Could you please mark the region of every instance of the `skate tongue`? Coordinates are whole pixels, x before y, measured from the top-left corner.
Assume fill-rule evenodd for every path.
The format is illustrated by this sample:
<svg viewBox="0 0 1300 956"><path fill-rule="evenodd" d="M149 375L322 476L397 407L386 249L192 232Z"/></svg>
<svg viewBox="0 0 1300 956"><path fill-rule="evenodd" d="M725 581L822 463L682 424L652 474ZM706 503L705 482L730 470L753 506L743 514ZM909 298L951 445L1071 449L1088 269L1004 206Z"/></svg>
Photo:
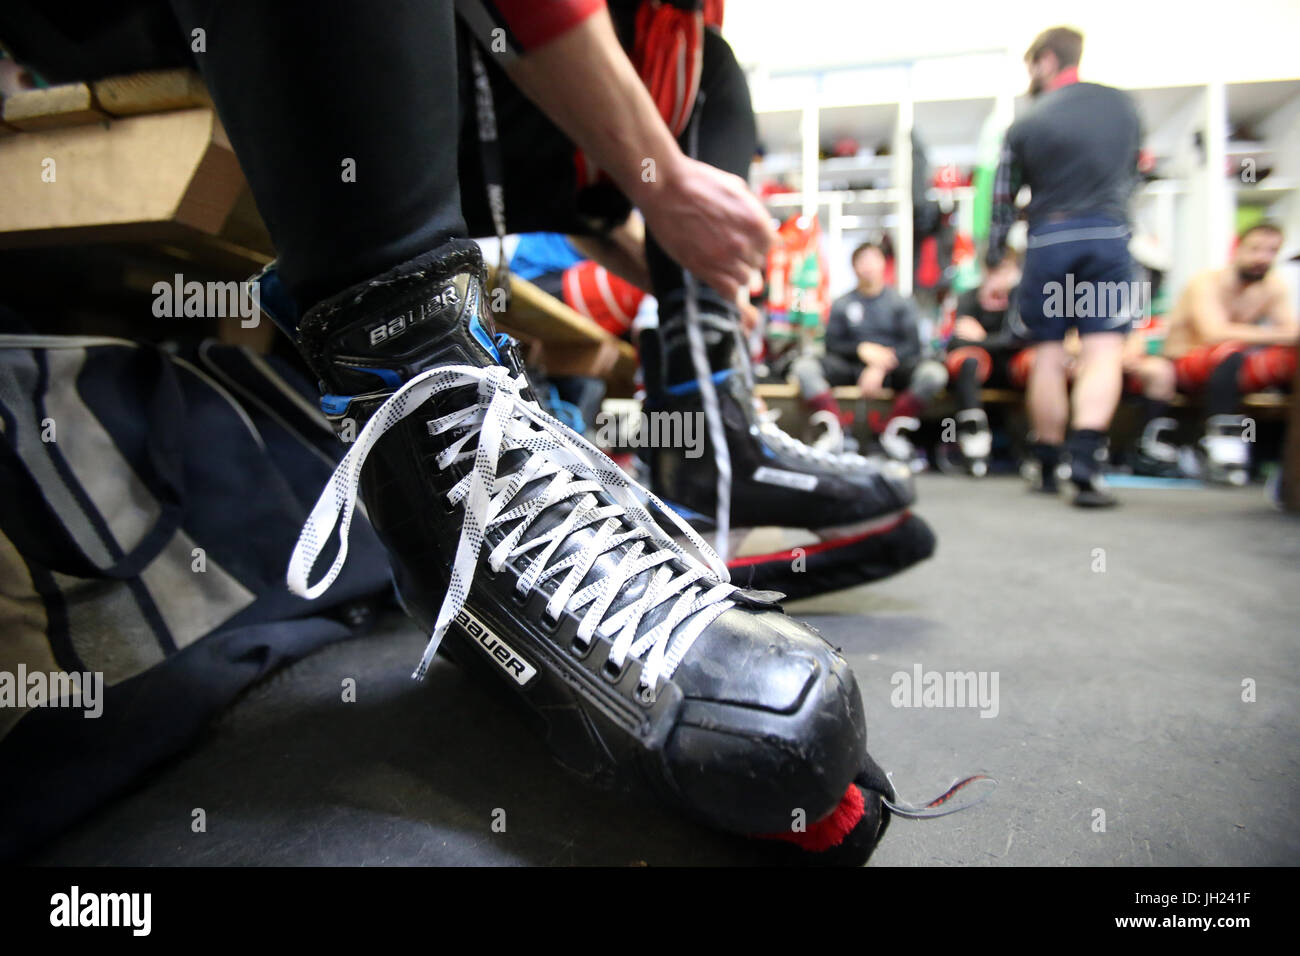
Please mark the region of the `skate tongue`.
<svg viewBox="0 0 1300 956"><path fill-rule="evenodd" d="M579 585L578 590L593 586L611 574L620 562L626 559L635 542L629 541L612 547L599 556ZM531 524L530 537L543 537L564 523L579 501L571 498L558 501L544 508ZM597 532L597 527L587 526L569 530L549 560L552 565L571 560L588 545ZM648 569L633 576L626 581L608 610L611 615L640 600L653 580L654 569ZM514 448L499 455L496 477L500 483L518 473L532 456L526 449ZM510 502L509 511L521 511L532 500L546 491L551 478L535 478L521 485ZM465 407L471 389L467 386L434 400L435 406L444 411ZM662 606L649 610L643 618L644 630L649 630L667 616L670 608ZM491 546L498 544L511 529L508 523L485 532L486 543ZM536 554L525 554L511 562L519 573L527 572ZM600 490L589 493L599 507L616 504L609 495ZM477 432L460 450L467 455L477 450ZM462 479L468 472L468 466L453 466L451 471ZM553 579L541 586L541 590L553 593L556 583ZM469 430L462 427L443 437L454 439ZM676 571L684 571L686 566L679 561L673 564Z"/></svg>
<svg viewBox="0 0 1300 956"><path fill-rule="evenodd" d="M302 350L329 394L356 395L399 386L424 371L442 365L486 366L503 363L501 348L483 292L483 264L476 243L457 240L315 305L302 319L298 330Z"/></svg>
<svg viewBox="0 0 1300 956"><path fill-rule="evenodd" d="M594 586L612 574L621 562L627 559L636 542L630 540L603 551L580 582L577 591ZM568 498L555 502L544 508L531 524L530 538L544 537L562 525L578 505L579 499ZM547 563L552 566L574 560L598 533L598 526L588 525L570 530L561 540ZM606 613L616 614L641 599L654 580L655 569L649 568L627 578ZM537 478L523 483L509 503L509 511L523 511L531 500L545 493L551 478ZM511 449L500 456L497 477L501 482L518 473L532 455L524 449ZM641 629L647 632L666 618L671 608L667 605L660 605L646 612ZM487 532L485 536L489 547L498 544L511 530L512 521ZM591 491L591 500L599 507L607 507L617 503L604 491ZM519 556L513 563L520 573L526 572L536 557L536 553ZM539 587L547 593L554 593L557 581L552 579ZM677 558L671 565L677 574L686 570L686 564ZM464 452L475 450L477 442L467 442Z"/></svg>
<svg viewBox="0 0 1300 956"><path fill-rule="evenodd" d="M520 577L520 586L530 591L552 582L546 613L556 619L565 611L583 611L576 638L590 642L597 633L614 641L609 657L618 667L629 654L647 662L642 678L651 689L660 674L669 675L704 626L731 605L725 567L682 522L693 543L711 559L709 568L683 561L684 554L641 506L631 481L603 453L529 402L520 403L514 393L519 384L502 369L493 369L480 379L481 411L469 409L428 424L435 435L471 417L480 422L474 451L467 450L469 435L447 447L439 456L441 468L473 457L476 466L454 486L448 498L463 507L463 525L448 592L416 677L423 676L446 628L469 593L474 571L490 530L499 527L502 537L492 547L488 560L498 571L510 557L534 556ZM501 474L501 457L512 449L530 453L517 469ZM536 487L520 498L528 484Z"/></svg>

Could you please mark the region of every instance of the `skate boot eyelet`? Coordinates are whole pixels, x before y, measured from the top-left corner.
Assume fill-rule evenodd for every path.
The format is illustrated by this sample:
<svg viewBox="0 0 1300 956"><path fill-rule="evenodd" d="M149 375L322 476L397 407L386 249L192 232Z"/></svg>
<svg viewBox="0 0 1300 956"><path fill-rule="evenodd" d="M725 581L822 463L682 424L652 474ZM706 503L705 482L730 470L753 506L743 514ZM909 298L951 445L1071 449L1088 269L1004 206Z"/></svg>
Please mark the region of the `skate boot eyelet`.
<svg viewBox="0 0 1300 956"><path fill-rule="evenodd" d="M621 666L617 666L613 665L612 660L607 658L600 670L601 676L612 684L617 684L624 676L628 668L629 660L626 658Z"/></svg>
<svg viewBox="0 0 1300 956"><path fill-rule="evenodd" d="M638 687L635 695L637 702L647 707L653 706L657 698L654 687L647 685Z"/></svg>
<svg viewBox="0 0 1300 956"><path fill-rule="evenodd" d="M584 659L593 647L595 641L585 642L580 638L575 637L570 644L570 650L574 657L580 660Z"/></svg>

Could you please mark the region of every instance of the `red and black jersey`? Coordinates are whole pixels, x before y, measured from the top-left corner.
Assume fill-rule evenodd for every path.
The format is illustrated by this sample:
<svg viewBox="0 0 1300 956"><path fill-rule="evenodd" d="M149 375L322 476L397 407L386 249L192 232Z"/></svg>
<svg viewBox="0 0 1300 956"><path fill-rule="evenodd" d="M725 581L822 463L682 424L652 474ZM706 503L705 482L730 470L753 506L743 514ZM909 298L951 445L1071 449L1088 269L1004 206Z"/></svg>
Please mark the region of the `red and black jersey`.
<svg viewBox="0 0 1300 956"><path fill-rule="evenodd" d="M456 11L460 18L477 36L485 49L509 59L545 44L563 34L606 6L605 0L455 0Z"/></svg>
<svg viewBox="0 0 1300 956"><path fill-rule="evenodd" d="M724 0L613 0L609 4L616 32L672 135L681 135L693 109L702 71L703 29L721 29ZM488 51L510 59L553 40L606 6L605 0L456 0L457 13ZM579 189L601 179L600 170L577 148L574 158Z"/></svg>

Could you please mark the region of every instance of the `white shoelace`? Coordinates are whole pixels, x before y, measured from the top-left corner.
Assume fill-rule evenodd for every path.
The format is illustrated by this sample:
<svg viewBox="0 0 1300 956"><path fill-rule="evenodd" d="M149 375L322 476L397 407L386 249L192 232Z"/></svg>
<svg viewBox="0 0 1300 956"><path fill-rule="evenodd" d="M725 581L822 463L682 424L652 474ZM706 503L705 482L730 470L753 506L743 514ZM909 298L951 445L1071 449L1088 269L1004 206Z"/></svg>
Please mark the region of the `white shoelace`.
<svg viewBox="0 0 1300 956"><path fill-rule="evenodd" d="M811 425L821 424L824 430L810 446L815 450L835 454L841 452L843 447L843 430L837 415L827 410L820 410L813 413L809 420Z"/></svg>
<svg viewBox="0 0 1300 956"><path fill-rule="evenodd" d="M772 445L797 457L823 465L843 470L850 470L870 466L870 461L866 457L852 452L834 452L813 447L791 436L776 425L770 413L759 413L759 434Z"/></svg>
<svg viewBox="0 0 1300 956"><path fill-rule="evenodd" d="M598 635L613 641L608 663L621 669L628 656L644 661L638 689L652 693L659 678L670 676L701 631L735 603L726 598L735 591L724 564L689 526L591 444L523 397L524 377L512 378L505 367L445 366L419 374L400 387L375 411L330 479L305 524L290 561L287 578L291 592L310 599L321 595L338 576L347 558L347 540L364 462L379 438L438 393L469 385L478 386L478 401L427 423L431 436L464 429L436 458L440 469L472 459L473 467L447 494L448 503L463 506L464 516L447 592L422 659L413 676L422 679L447 629L466 602L488 529L516 523L488 555L489 568L498 573L509 559L537 551L515 586L524 595L550 580L560 578L545 612L553 622L566 610L583 613L576 636L585 646ZM638 501L638 492L669 516L704 559L704 564L680 548ZM602 554L631 543L611 573L580 590L580 584ZM308 584L312 568L337 525L339 548L331 568L318 583ZM528 534L537 519L555 504L573 499L574 505L562 521L546 532ZM652 568L653 573L641 596L611 615L608 611L631 580ZM596 531L582 546L554 564L548 564L569 535L593 525ZM519 468L501 477L496 476L501 455L516 450L529 452ZM646 615L672 599L668 614L644 635L636 635ZM526 484L550 478L545 489L516 504L511 503ZM594 493L604 491L615 503L602 505ZM680 573L667 565L676 558L686 566ZM463 450L477 436L475 448Z"/></svg>

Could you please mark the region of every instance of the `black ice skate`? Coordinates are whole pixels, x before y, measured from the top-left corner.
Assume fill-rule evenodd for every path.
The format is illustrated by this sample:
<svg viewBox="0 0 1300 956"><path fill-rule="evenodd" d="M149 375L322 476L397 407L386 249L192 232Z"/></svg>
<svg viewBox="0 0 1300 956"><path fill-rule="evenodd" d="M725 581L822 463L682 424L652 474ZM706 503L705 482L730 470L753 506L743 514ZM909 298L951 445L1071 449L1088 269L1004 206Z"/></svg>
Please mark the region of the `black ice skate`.
<svg viewBox="0 0 1300 956"><path fill-rule="evenodd" d="M884 829L889 785L867 755L864 713L856 682L845 660L814 631L790 619L766 596L728 584L726 569L683 522L675 531L692 542L701 558L679 546L641 506L646 498L608 458L536 406L508 338L496 335L483 300L481 258L473 243L456 242L314 307L300 322L301 347L327 392L321 405L340 429L354 429L355 439L305 526L288 571L294 593L313 597L328 587L345 559L347 530L358 493L389 552L398 590L408 612L433 635L415 674L423 675L436 649L524 702L557 759L586 778L616 786L644 786L698 821L741 835L788 832L796 809L805 815L838 862L862 863ZM873 490L892 514L905 515L905 499L883 478ZM311 584L312 569L337 532L339 545L330 570ZM819 519L844 518L827 504ZM775 456L766 467L787 467Z"/></svg>
<svg viewBox="0 0 1300 956"><path fill-rule="evenodd" d="M916 494L907 465L855 454L827 452L798 441L757 412L741 355L723 344L710 350L712 377L731 474L725 559L734 581L798 598L855 586L891 575L933 554L935 539L930 527L910 510ZM642 448L652 490L705 536L715 535L718 525L718 455L708 427L698 427L704 448ZM707 417L700 381L664 384L658 334L645 329L640 346L647 393L646 413Z"/></svg>

